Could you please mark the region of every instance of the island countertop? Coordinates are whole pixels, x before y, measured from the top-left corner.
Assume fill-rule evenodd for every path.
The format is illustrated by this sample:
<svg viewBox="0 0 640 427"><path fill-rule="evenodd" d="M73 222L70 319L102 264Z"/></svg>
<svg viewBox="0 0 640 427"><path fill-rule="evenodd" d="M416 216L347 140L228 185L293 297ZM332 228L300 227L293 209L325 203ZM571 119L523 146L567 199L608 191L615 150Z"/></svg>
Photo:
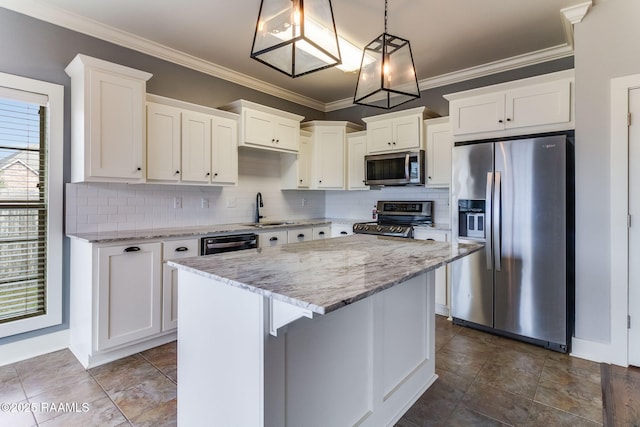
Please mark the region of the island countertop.
<svg viewBox="0 0 640 427"><path fill-rule="evenodd" d="M453 244L446 242L427 241L390 237L358 234L344 237L317 240L292 244L169 261L168 265L199 275L321 314L325 314L389 288L427 271L435 269L479 250L485 245L479 244Z"/></svg>

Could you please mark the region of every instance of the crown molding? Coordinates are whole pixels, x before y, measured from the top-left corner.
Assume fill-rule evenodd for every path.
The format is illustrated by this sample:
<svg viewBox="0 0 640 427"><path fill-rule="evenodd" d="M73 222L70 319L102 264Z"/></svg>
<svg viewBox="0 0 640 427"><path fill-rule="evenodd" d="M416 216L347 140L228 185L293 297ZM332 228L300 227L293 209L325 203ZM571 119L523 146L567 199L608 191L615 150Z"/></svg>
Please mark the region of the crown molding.
<svg viewBox="0 0 640 427"><path fill-rule="evenodd" d="M87 35L134 50L234 83L302 105L321 111L325 109L324 103L224 67L141 37L114 28L93 20L32 0L0 0L0 6L31 17Z"/></svg>
<svg viewBox="0 0 640 427"><path fill-rule="evenodd" d="M216 64L149 40L114 28L78 15L32 0L0 0L0 6L31 17L112 43L155 57L252 89L323 112L328 112L355 106L352 98L326 103L296 93ZM481 65L419 81L420 91L481 77L566 57L573 55L573 24L580 22L586 14L593 2L589 1L560 10L565 28L566 44Z"/></svg>

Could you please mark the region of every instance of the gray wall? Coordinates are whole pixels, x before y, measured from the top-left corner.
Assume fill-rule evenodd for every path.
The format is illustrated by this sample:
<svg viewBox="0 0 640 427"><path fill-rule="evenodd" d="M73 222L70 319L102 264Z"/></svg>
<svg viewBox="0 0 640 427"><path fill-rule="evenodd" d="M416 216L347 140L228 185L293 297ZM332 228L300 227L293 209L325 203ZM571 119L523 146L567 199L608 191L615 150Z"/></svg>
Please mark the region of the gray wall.
<svg viewBox="0 0 640 427"><path fill-rule="evenodd" d="M610 78L640 73L640 59L638 44L640 37L640 0L598 0L582 22L575 26L576 104L576 255L576 337L606 343L610 341L610 304L611 300L610 263L609 197L610 175Z"/></svg>

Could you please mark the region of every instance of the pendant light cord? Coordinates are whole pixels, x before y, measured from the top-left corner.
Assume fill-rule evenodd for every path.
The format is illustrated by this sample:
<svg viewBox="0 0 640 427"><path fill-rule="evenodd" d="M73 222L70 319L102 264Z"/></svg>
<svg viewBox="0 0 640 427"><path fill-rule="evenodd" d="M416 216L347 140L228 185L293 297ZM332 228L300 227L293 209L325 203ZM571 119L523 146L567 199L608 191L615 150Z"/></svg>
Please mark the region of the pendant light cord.
<svg viewBox="0 0 640 427"><path fill-rule="evenodd" d="M385 4L384 21L384 32L387 33L387 19L388 15L387 10L387 0L385 0Z"/></svg>

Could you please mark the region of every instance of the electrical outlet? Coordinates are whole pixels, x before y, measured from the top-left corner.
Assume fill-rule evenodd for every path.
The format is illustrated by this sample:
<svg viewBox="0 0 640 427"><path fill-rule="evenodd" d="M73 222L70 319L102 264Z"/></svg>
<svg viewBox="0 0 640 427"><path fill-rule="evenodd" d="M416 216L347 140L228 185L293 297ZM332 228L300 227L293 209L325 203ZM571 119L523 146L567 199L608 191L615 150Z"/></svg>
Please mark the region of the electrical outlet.
<svg viewBox="0 0 640 427"><path fill-rule="evenodd" d="M182 201L181 197L174 197L174 209L177 209L182 208Z"/></svg>
<svg viewBox="0 0 640 427"><path fill-rule="evenodd" d="M208 209L209 207L209 200L203 197L202 199L201 197L201 207L204 209Z"/></svg>
<svg viewBox="0 0 640 427"><path fill-rule="evenodd" d="M303 207L307 205L307 200L304 198L302 198L301 201L301 206L303 206Z"/></svg>
<svg viewBox="0 0 640 427"><path fill-rule="evenodd" d="M236 208L237 206L237 199L234 197L228 197L226 200L226 207L229 208Z"/></svg>

